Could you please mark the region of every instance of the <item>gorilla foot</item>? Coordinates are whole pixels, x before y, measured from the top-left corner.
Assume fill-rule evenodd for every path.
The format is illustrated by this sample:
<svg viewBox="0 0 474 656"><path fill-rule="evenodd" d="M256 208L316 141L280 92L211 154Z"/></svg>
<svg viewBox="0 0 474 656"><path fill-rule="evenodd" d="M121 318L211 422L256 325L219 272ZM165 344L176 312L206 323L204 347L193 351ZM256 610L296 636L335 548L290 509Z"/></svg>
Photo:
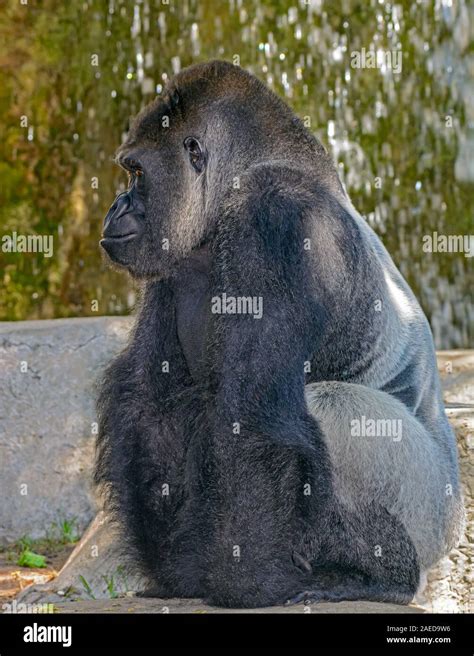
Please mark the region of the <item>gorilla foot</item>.
<svg viewBox="0 0 474 656"><path fill-rule="evenodd" d="M411 591L407 589L391 588L380 583L374 583L367 585L352 585L348 582L347 584L341 584L331 588L317 588L300 592L286 601L286 605L294 605L302 602L308 604L323 602L362 601L368 601L406 605L410 603L414 597L415 591Z"/></svg>
<svg viewBox="0 0 474 656"><path fill-rule="evenodd" d="M286 601L285 605L295 605L303 602L303 603L307 604L319 601L325 601L325 599L318 597L320 591L315 591L308 590L301 592Z"/></svg>

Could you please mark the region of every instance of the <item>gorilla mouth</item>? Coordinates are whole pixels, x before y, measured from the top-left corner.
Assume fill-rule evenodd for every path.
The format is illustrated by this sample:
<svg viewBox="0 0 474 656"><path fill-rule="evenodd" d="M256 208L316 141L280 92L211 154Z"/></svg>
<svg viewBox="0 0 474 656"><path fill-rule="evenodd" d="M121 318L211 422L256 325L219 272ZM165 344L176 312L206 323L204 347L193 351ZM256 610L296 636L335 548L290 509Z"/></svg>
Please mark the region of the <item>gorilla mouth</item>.
<svg viewBox="0 0 474 656"><path fill-rule="evenodd" d="M118 264L126 267L133 258L134 242L140 234L137 232L127 232L129 233L107 235L106 233L99 242L101 247L112 261Z"/></svg>
<svg viewBox="0 0 474 656"><path fill-rule="evenodd" d="M135 237L136 237L138 233L136 232L130 232L132 233L128 233L120 235L115 235L105 236L100 240L100 244L103 245L107 243L107 242L118 241L129 241Z"/></svg>

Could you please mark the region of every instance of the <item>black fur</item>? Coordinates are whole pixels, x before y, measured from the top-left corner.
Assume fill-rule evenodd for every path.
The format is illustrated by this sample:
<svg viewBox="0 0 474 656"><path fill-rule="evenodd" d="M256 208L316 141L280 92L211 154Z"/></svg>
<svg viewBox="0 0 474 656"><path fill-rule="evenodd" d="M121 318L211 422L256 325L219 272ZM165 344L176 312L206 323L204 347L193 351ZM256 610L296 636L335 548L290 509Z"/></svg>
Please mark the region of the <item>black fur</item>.
<svg viewBox="0 0 474 656"><path fill-rule="evenodd" d="M373 343L387 332L386 315L369 311L374 300L387 294L374 250L348 212L344 193L326 154L284 105L247 74L225 63L214 63L184 71L173 84L173 108L159 103L140 116L125 149L135 149L150 167L153 152L165 147L168 162L173 143L180 145L185 136L199 132L195 112L205 117L233 97L232 112L220 117L234 127L237 102L250 89L249 103L261 107L262 114L251 118L249 130L254 143L265 143L268 122L275 122L275 131L295 129L283 158L261 147L262 155L249 162L247 149L237 152L234 142L235 171L210 170L218 146L199 131L206 148L207 172L190 183L209 195L199 221L194 217L193 242L163 254L158 245L165 234L163 222L172 221L171 190L164 189L159 217L148 199L147 224L152 224L155 255L144 246L118 263L145 280L142 303L128 348L107 369L98 405L100 421L96 481L108 492L108 501L156 596L202 597L214 604L231 607L256 607L305 599L367 599L407 603L414 595L419 579L418 555L403 525L381 505L361 503L357 510L347 510L335 495L331 461L316 418L309 413L305 401L305 383L321 380L356 380L361 370L370 367ZM262 297L264 314L260 320L249 314L211 314L209 300L224 293L234 297ZM176 199L187 185L187 161L176 165ZM166 111L175 111L176 122L163 137L157 123ZM152 197L156 172L149 175L142 198ZM212 195L208 187L214 179L224 186ZM230 183L236 170L239 177L238 189ZM311 362L311 372L305 375L304 362ZM304 249L304 239L311 239L311 249ZM215 83L216 99L208 99ZM229 92L221 92L224 77ZM261 93L260 105L252 94Z"/></svg>

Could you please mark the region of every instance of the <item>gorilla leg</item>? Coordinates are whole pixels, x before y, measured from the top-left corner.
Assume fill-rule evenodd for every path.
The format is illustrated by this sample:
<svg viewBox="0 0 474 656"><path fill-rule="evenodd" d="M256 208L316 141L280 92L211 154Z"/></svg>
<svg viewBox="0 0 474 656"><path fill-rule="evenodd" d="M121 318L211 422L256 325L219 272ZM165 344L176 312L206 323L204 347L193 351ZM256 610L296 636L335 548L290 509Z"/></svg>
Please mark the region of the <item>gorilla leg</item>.
<svg viewBox="0 0 474 656"><path fill-rule="evenodd" d="M281 603L289 599L296 601L303 599L325 600L360 599L406 603L412 599L416 591L419 574L417 554L405 529L398 520L377 502L361 501L352 511L345 508L333 494L325 450L316 448L311 463L306 454L299 453L291 446L272 444L252 433L247 433L238 440L228 438L226 445L214 444L207 450L215 456L211 477L215 485L214 495L209 498L209 515L214 517L213 534L207 565L207 600L214 604L233 607L255 607Z"/></svg>
<svg viewBox="0 0 474 656"><path fill-rule="evenodd" d="M448 459L443 451L443 436L431 435L401 402L386 393L359 385L339 382L326 382L308 385L305 392L309 410L318 421L323 433L333 468L334 489L339 501L347 511L357 513L360 507L378 505L387 510L404 527L415 546L421 569L428 569L456 543L462 511L455 471L451 471Z"/></svg>
<svg viewBox="0 0 474 656"><path fill-rule="evenodd" d="M414 598L419 580L419 569L416 551L404 527L384 508L376 504L358 507L357 512L350 512L340 506L324 523L318 522L314 529L316 550L306 543L306 548L314 557L309 556L310 581L305 590L290 598L289 603L297 603L301 601L322 601L365 600L406 604ZM320 542L317 538L322 530L325 537Z"/></svg>
<svg viewBox="0 0 474 656"><path fill-rule="evenodd" d="M459 499L445 493L449 482L449 471L437 442L401 403L387 394L358 385L335 382L308 385L306 389L307 407L320 424L332 463L334 488L338 506L323 526L319 517L301 549L312 570L310 586L289 601L361 599L408 603L416 593L421 568L428 568L456 538L456 522L447 518L461 511ZM321 533L325 536L322 542L317 538Z"/></svg>

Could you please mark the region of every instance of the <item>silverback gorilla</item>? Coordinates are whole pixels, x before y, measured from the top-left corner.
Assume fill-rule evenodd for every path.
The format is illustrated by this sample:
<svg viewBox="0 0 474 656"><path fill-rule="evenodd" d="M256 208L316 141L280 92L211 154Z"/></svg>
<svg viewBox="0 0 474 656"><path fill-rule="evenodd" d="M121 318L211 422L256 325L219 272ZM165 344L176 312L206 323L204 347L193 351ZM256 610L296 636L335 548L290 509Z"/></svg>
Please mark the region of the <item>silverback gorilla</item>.
<svg viewBox="0 0 474 656"><path fill-rule="evenodd" d="M129 189L119 195L106 216L101 244L111 261L143 282L141 306L130 343L106 370L98 405L100 426L95 478L151 586L145 594L163 597L198 597L225 607L256 607L287 602L360 599L409 603L418 588L421 575L455 545L463 521L455 442L444 412L431 333L424 314L381 242L352 206L329 155L282 100L249 73L227 62L215 61L184 69L170 82L163 96L141 111L116 159L129 175Z"/></svg>

